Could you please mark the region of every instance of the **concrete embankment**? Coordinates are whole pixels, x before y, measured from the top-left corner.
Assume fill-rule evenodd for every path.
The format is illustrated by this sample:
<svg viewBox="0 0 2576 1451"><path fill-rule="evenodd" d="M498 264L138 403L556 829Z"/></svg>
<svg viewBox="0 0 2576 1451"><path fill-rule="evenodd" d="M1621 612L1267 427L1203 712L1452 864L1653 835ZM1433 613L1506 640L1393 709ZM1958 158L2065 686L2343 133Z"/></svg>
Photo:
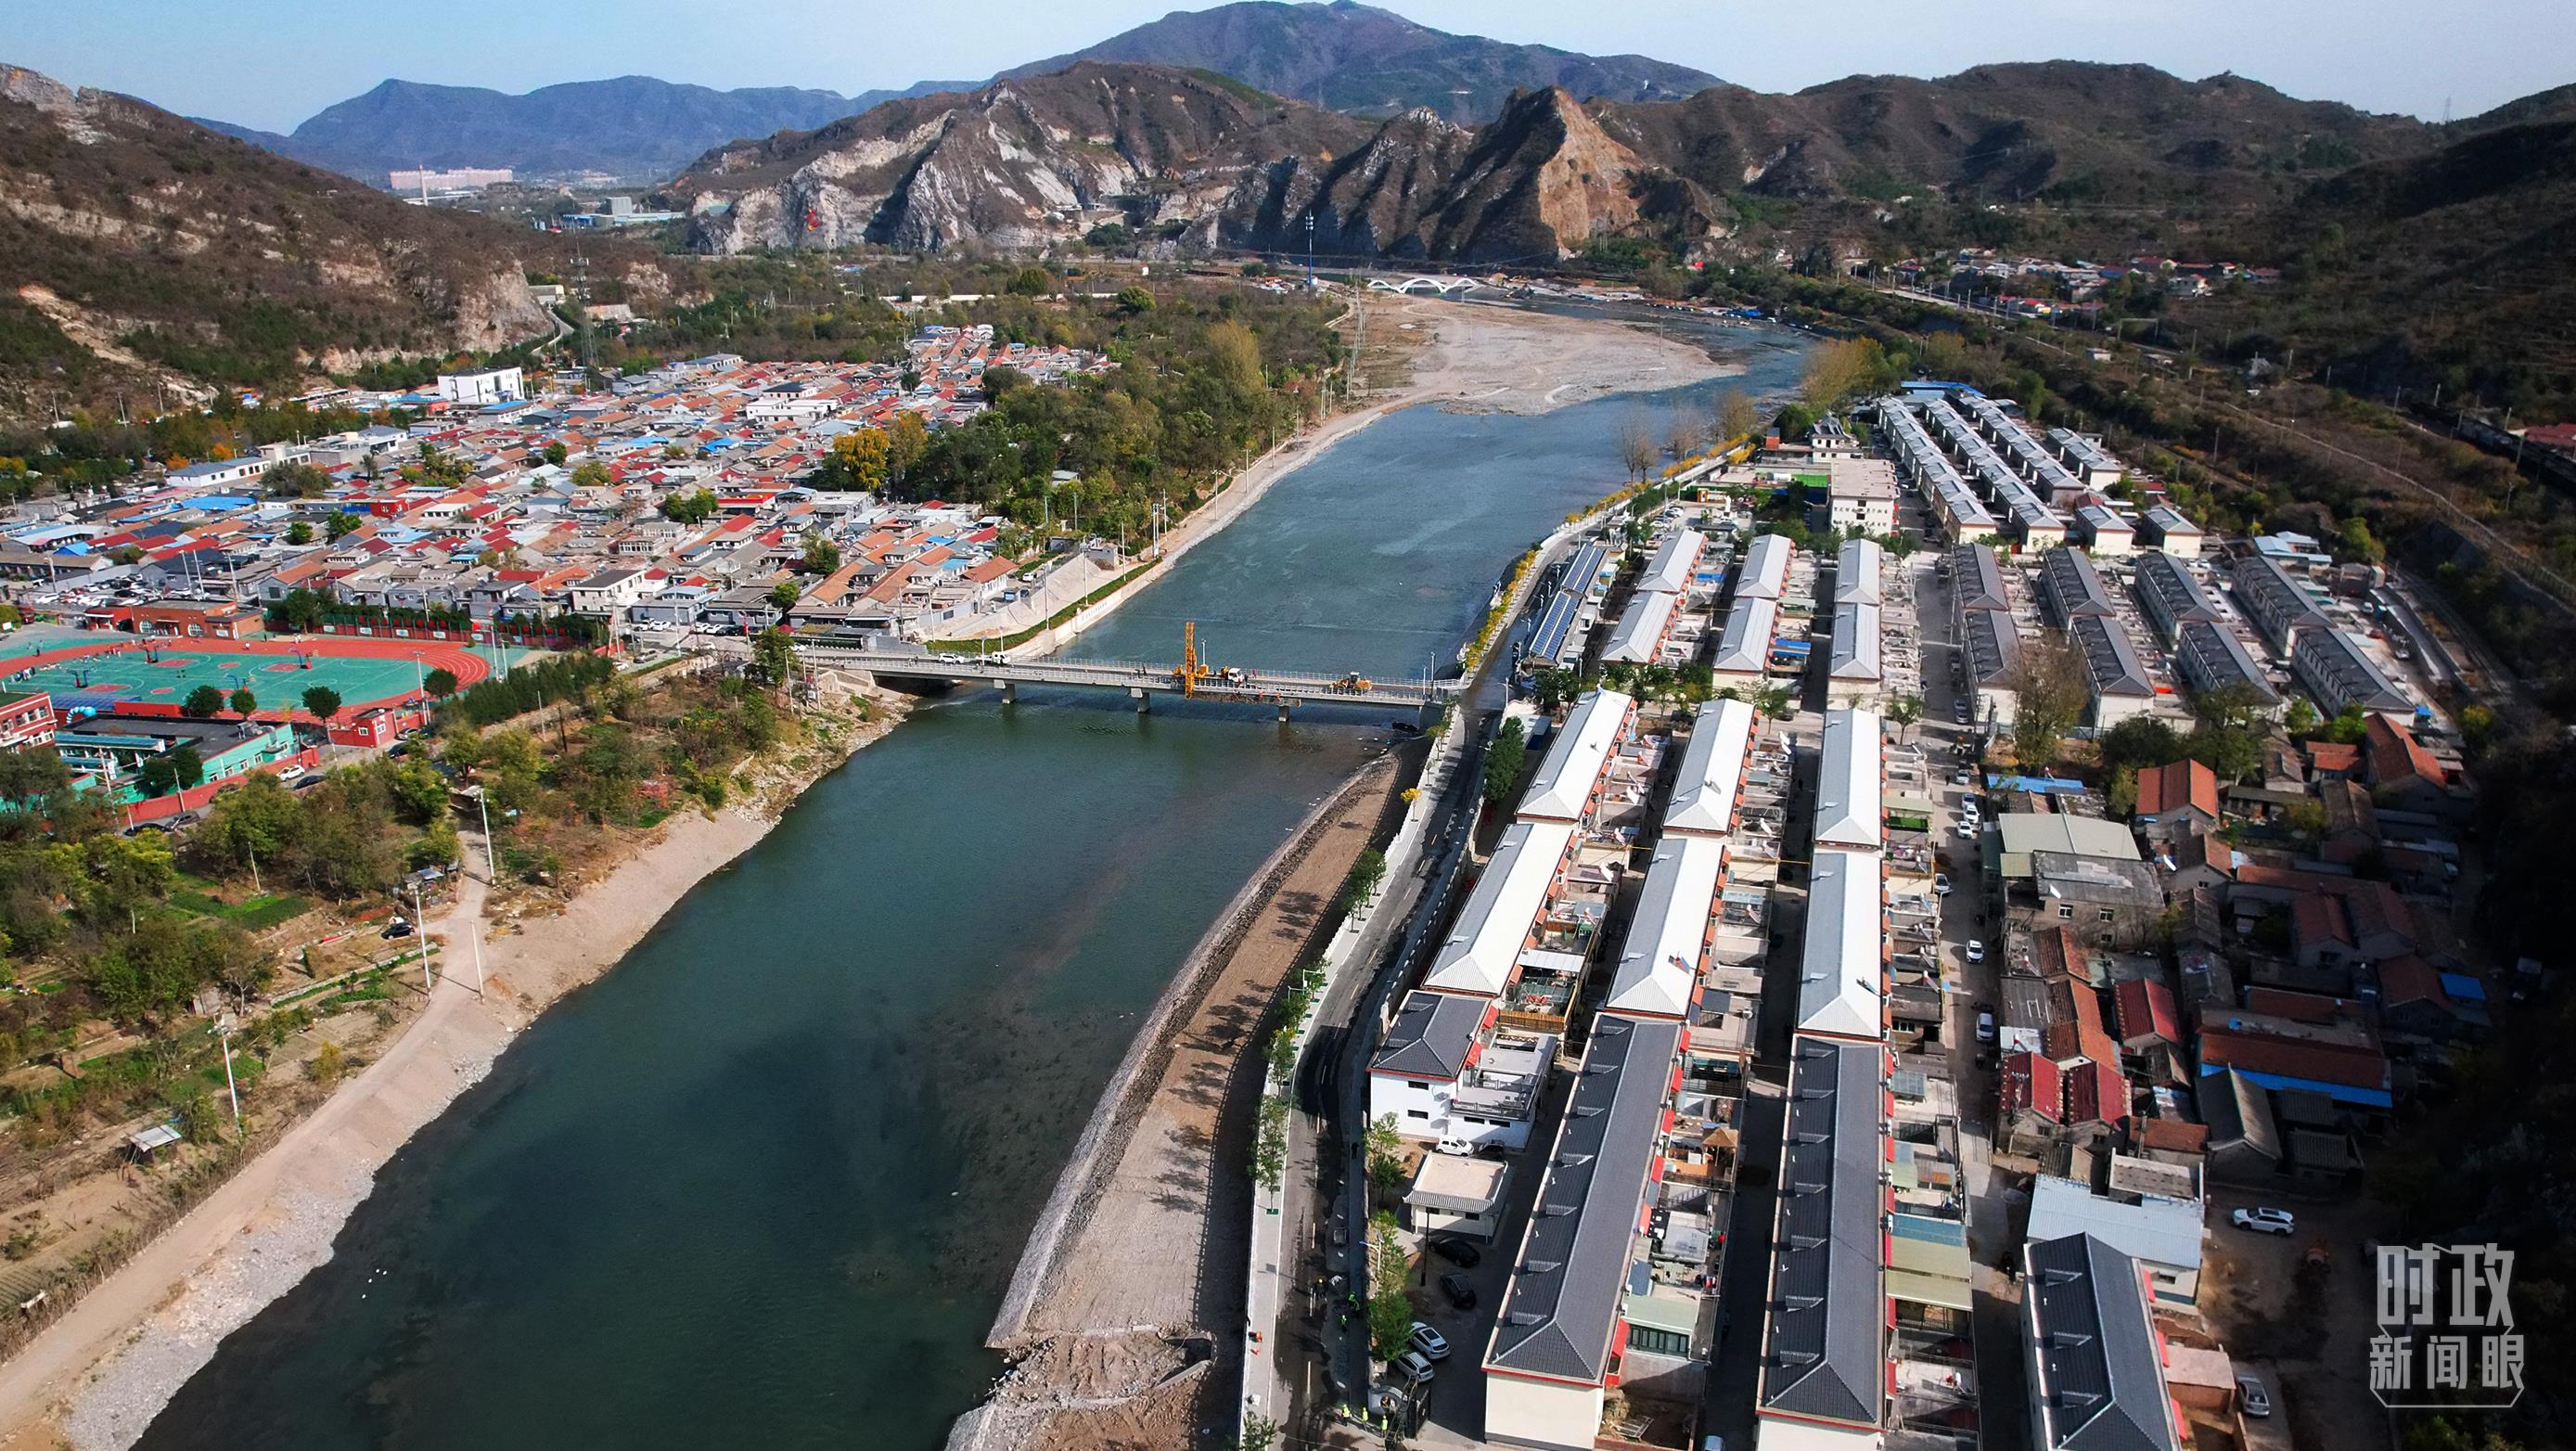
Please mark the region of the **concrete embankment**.
<svg viewBox="0 0 2576 1451"><path fill-rule="evenodd" d="M1030 1239L988 1342L1019 1357L990 1400L960 1420L948 1444L955 1451L1146 1444L1167 1429L1181 1445L1211 1386L1232 1393L1233 1326L1240 1319L1241 1204L1251 1196L1247 1168L1262 1070L1258 1030L1284 982L1322 939L1349 864L1389 826L1400 773L1395 759L1383 758L1365 767L1304 819L1237 894L1181 966L1106 1088Z"/></svg>

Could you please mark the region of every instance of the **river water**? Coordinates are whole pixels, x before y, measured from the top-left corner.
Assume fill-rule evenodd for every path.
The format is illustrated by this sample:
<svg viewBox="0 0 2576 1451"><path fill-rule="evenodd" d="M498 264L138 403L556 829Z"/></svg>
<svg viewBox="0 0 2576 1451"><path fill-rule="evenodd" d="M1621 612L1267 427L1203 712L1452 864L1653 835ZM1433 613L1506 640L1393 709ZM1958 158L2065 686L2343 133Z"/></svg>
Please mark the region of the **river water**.
<svg viewBox="0 0 2576 1451"><path fill-rule="evenodd" d="M1383 741L1383 721L1319 711L1284 729L1250 710L1164 701L1138 719L1123 698L1025 692L1014 709L983 692L932 705L820 783L750 853L688 894L614 972L541 1018L476 1087L389 1163L322 1268L228 1339L145 1434L146 1448L934 1447L1000 1368L981 1343L1036 1213L1141 1016L1213 917L1288 829ZM1614 433L1634 408L1707 407L1710 385L1520 417L1407 410L1357 433L1300 469L1076 646L1086 656L1176 658L1183 619L1218 663L1407 676L1445 660L1473 627L1501 570L1564 516L1617 484ZM1757 393L1795 382L1799 339L1740 330L1709 334Z"/></svg>

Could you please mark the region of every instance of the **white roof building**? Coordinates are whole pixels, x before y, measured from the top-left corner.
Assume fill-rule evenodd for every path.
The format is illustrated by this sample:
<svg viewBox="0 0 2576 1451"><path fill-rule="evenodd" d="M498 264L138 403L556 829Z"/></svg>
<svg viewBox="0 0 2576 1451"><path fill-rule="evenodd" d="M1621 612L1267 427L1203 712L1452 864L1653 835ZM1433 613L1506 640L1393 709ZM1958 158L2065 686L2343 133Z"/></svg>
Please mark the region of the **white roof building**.
<svg viewBox="0 0 2576 1451"><path fill-rule="evenodd" d="M1778 621L1778 603L1773 598L1740 596L1730 608L1712 664L1712 673L1719 676L1761 677L1765 672Z"/></svg>
<svg viewBox="0 0 2576 1451"><path fill-rule="evenodd" d="M1875 853L1819 848L1813 854L1794 1032L1877 1042L1884 1037L1883 999L1885 979L1881 860Z"/></svg>
<svg viewBox="0 0 2576 1451"><path fill-rule="evenodd" d="M1713 699L1700 707L1680 764L1664 826L1666 832L1724 836L1733 830L1757 713L1751 703L1738 700Z"/></svg>
<svg viewBox="0 0 2576 1451"><path fill-rule="evenodd" d="M1585 694L1553 734L1551 744L1519 807L1518 819L1578 822L1585 816L1611 754L1625 734L1634 709L1633 697L1618 692L1598 690Z"/></svg>
<svg viewBox="0 0 2576 1451"><path fill-rule="evenodd" d="M1509 983L1514 968L1574 834L1571 824L1523 821L1509 827L1437 955L1423 985L1431 989L1497 997Z"/></svg>
<svg viewBox="0 0 2576 1451"><path fill-rule="evenodd" d="M1637 664L1652 663L1677 612L1681 596L1668 592L1641 592L1635 593L1601 654L1604 661Z"/></svg>
<svg viewBox="0 0 2576 1451"><path fill-rule="evenodd" d="M1669 1018L1686 1018L1691 1011L1722 876L1725 843L1715 838L1666 834L1658 844L1616 967L1605 1010Z"/></svg>
<svg viewBox="0 0 2576 1451"><path fill-rule="evenodd" d="M1876 606L1882 603L1881 579L1884 549L1875 539L1860 538L1845 541L1838 552L1832 600L1837 604L1859 602Z"/></svg>
<svg viewBox="0 0 2576 1451"><path fill-rule="evenodd" d="M1865 692L1873 692L1884 676L1881 655L1881 609L1876 603L1853 601L1839 604L1834 611L1828 678L1835 687L1859 687Z"/></svg>
<svg viewBox="0 0 2576 1451"><path fill-rule="evenodd" d="M1705 536L1695 530L1686 528L1669 536L1658 549L1647 565L1635 588L1641 592L1681 593L1686 590L1705 547Z"/></svg>
<svg viewBox="0 0 2576 1451"><path fill-rule="evenodd" d="M1883 736L1879 715L1866 709L1835 709L1825 713L1814 836L1817 845L1877 851L1883 844Z"/></svg>
<svg viewBox="0 0 2576 1451"><path fill-rule="evenodd" d="M1737 601L1753 598L1777 600L1784 593L1793 547L1785 537L1777 534L1766 534L1755 538L1745 553L1735 586Z"/></svg>

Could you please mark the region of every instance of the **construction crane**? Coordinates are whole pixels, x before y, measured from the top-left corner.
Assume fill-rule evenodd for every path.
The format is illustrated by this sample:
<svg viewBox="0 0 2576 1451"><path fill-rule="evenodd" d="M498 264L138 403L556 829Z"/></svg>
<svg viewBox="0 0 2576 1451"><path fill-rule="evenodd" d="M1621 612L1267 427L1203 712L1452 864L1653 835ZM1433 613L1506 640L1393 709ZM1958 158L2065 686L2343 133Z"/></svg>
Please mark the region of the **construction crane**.
<svg viewBox="0 0 2576 1451"><path fill-rule="evenodd" d="M1184 695L1194 695L1200 685L1213 679L1228 685L1244 685L1250 680L1249 672L1239 667L1215 667L1202 660L1196 645L1194 621L1187 621L1184 627L1184 647L1182 661L1174 671L1174 682Z"/></svg>

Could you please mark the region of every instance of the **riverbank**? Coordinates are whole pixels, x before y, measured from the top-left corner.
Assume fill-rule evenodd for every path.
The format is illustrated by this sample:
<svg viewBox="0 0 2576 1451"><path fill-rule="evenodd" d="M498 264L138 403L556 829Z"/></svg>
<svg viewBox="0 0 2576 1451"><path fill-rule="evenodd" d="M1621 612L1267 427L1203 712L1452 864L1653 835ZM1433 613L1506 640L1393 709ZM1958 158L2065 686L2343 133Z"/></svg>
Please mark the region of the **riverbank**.
<svg viewBox="0 0 2576 1451"><path fill-rule="evenodd" d="M388 1050L0 1367L0 1451L129 1447L223 1339L330 1257L340 1227L370 1191L377 1170L415 1134L488 1073L500 1053L547 1008L616 965L689 890L754 846L805 789L894 728L905 710L900 696L875 699L874 720L853 723L834 750L811 750L750 772L755 789L722 811L673 816L640 849L553 914L506 918L486 926L483 994L472 985L469 926L485 909L486 883L468 876L454 901L426 925L447 943L446 970L426 1006Z"/></svg>
<svg viewBox="0 0 2576 1451"><path fill-rule="evenodd" d="M1388 833L1398 809L1399 761L1382 756L1365 765L1303 820L1215 922L1170 982L1113 1077L1031 1236L989 1340L1014 1362L985 1404L959 1419L949 1451L1109 1451L1127 1445L1183 1445L1193 1427L1224 1418L1239 1377L1227 1328L1242 1320L1241 1277L1251 1185L1248 1173L1262 1073L1258 1034L1288 977L1320 946L1340 888L1361 852Z"/></svg>
<svg viewBox="0 0 2576 1451"><path fill-rule="evenodd" d="M1654 331L1651 325L1537 312L1505 305L1367 296L1360 300L1377 345L1384 346L1392 333L1404 355L1408 378L1400 387L1364 395L1362 403L1278 444L1247 465L1224 489L1163 536L1160 557L1113 594L1007 652L1017 658L1037 658L1065 647L1158 580L1194 546L1224 529L1284 478L1369 426L1403 409L1433 404L1465 412L1541 414L1611 394L1678 387L1741 372L1740 365L1722 363L1698 347Z"/></svg>

